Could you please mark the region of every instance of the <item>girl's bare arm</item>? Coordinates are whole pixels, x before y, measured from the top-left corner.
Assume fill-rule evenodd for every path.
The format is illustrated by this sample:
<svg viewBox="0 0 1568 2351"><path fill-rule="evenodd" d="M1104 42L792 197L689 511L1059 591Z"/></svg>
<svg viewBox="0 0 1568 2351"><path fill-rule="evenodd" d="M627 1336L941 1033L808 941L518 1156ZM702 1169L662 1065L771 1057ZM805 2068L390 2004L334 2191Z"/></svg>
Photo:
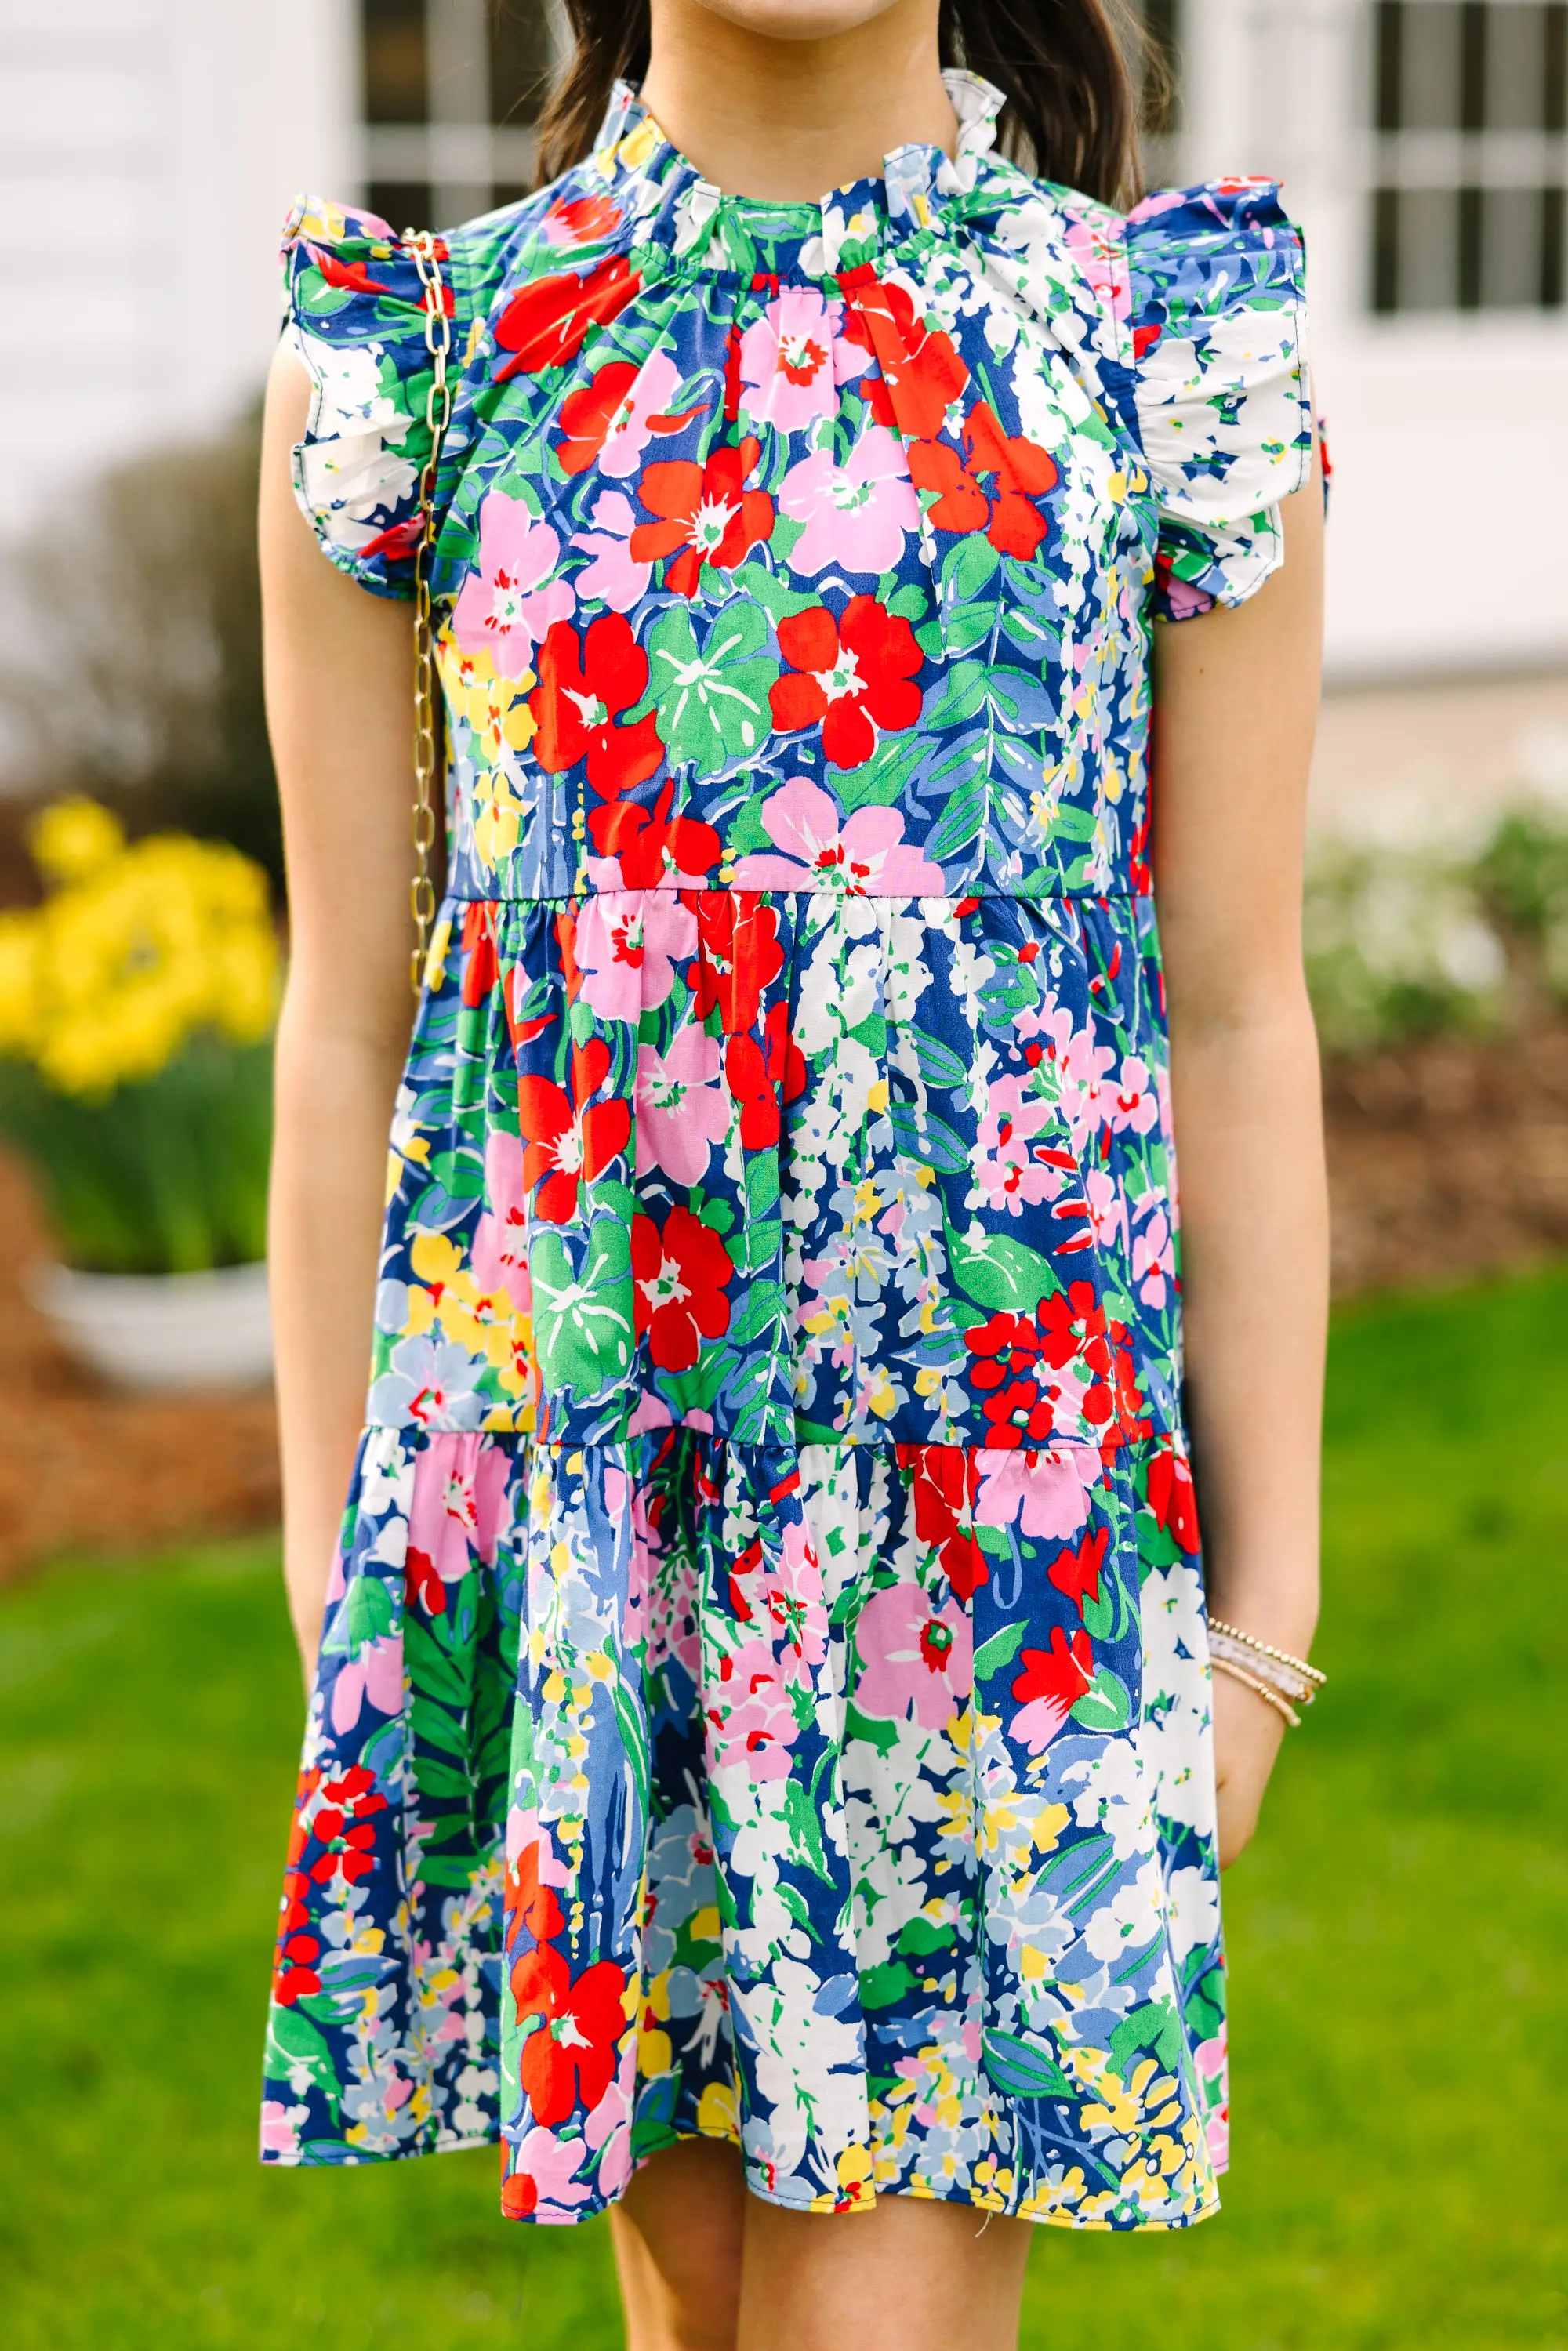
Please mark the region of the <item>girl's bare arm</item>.
<svg viewBox="0 0 1568 2351"><path fill-rule="evenodd" d="M291 1613L308 1677L314 1664L332 1556L363 1412L390 1121L410 1029L411 606L368 594L330 568L296 504L289 479L290 448L303 437L309 387L297 357L282 345L268 379L259 512L267 700L282 803L290 917L288 977L278 1027L269 1250L283 1472L285 1563Z"/></svg>
<svg viewBox="0 0 1568 2351"><path fill-rule="evenodd" d="M1295 1654L1306 1653L1317 1617L1321 1395L1327 1290L1327 1216L1317 1049L1301 964L1301 910L1305 799L1320 683L1322 517L1321 483L1316 479L1285 504L1286 563L1245 606L1156 630L1155 771L1155 889L1167 979L1173 1092L1181 1195L1188 1408L1211 1613ZM1220 1860L1228 1864L1250 1839L1283 1726L1270 1707L1228 1677L1215 1677Z"/></svg>

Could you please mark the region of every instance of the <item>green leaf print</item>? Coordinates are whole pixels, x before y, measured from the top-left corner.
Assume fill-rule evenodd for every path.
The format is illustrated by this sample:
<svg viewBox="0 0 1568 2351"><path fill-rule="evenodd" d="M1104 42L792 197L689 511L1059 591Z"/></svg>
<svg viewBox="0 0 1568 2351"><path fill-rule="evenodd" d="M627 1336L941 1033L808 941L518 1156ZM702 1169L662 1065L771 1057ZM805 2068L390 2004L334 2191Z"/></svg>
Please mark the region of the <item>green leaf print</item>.
<svg viewBox="0 0 1568 2351"><path fill-rule="evenodd" d="M389 1588L376 1576L359 1575L350 1583L347 1597L346 1625L350 1656L355 1655L361 1646L390 1632L393 1620L393 1603Z"/></svg>
<svg viewBox="0 0 1568 2351"><path fill-rule="evenodd" d="M276 2077L304 2071L325 2099L335 2118L339 2109L339 2095L334 2064L325 2039L315 2024L293 2008L274 2007L267 2021L266 2072Z"/></svg>
<svg viewBox="0 0 1568 2351"><path fill-rule="evenodd" d="M1042 1299L1053 1293L1059 1286L1056 1275L1042 1254L1009 1236L986 1232L977 1222L962 1236L949 1225L946 1234L948 1261L954 1278L967 1297L987 1310L1032 1313Z"/></svg>
<svg viewBox="0 0 1568 2351"><path fill-rule="evenodd" d="M793 590L779 575L763 564L753 562L739 566L733 574L735 587L742 596L754 601L774 622L800 613L820 601L819 595ZM779 526L776 522L773 544L778 542Z"/></svg>
<svg viewBox="0 0 1568 2351"><path fill-rule="evenodd" d="M860 1996L862 2008L873 2010L892 2006L915 1988L917 1980L910 1969L901 1960L896 1959L862 1969L860 1976Z"/></svg>
<svg viewBox="0 0 1568 2351"><path fill-rule="evenodd" d="M611 1702L632 1778L636 1819L646 1820L650 1781L650 1757L646 1719L642 1707L634 1698L618 1672L609 1684Z"/></svg>
<svg viewBox="0 0 1568 2351"><path fill-rule="evenodd" d="M1180 2069L1183 2042L1179 2018L1174 2001L1151 2001L1131 2011L1112 2032L1109 2044L1111 2057L1124 2085L1135 2068L1138 2053L1150 2051L1160 2065L1175 2073Z"/></svg>
<svg viewBox="0 0 1568 2351"><path fill-rule="evenodd" d="M691 764L699 777L709 777L761 748L772 728L768 692L779 674L779 664L765 652L769 636L768 616L758 604L736 598L718 611L700 644L691 611L684 606L671 607L659 617L649 632L650 684L640 709L658 708L660 731L673 765Z"/></svg>
<svg viewBox="0 0 1568 2351"><path fill-rule="evenodd" d="M946 601L952 606L967 605L980 596L996 573L999 558L987 538L982 533L966 533L948 552L942 564L942 582Z"/></svg>
<svg viewBox="0 0 1568 2351"><path fill-rule="evenodd" d="M1048 2047L1032 2040L991 2027L983 2032L984 2068L990 2082L1006 2095L1021 2098L1077 2097L1076 2091Z"/></svg>
<svg viewBox="0 0 1568 2351"><path fill-rule="evenodd" d="M629 1228L617 1218L597 1218L590 1230L580 1270L574 1270L564 1238L554 1231L540 1232L530 1254L536 1343L543 1377L549 1385L565 1387L580 1397L599 1395L630 1366L632 1346L632 1296Z"/></svg>
<svg viewBox="0 0 1568 2351"><path fill-rule="evenodd" d="M998 1630L975 1651L973 1664L974 1681L977 1687L985 1680L1000 1672L1011 1664L1022 1643L1026 1628L1022 1618Z"/></svg>
<svg viewBox="0 0 1568 2351"><path fill-rule="evenodd" d="M1092 1686L1070 1708L1071 1719L1087 1729L1097 1731L1116 1731L1125 1728L1130 1719L1130 1698L1125 1685L1110 1668L1103 1666L1097 1670Z"/></svg>

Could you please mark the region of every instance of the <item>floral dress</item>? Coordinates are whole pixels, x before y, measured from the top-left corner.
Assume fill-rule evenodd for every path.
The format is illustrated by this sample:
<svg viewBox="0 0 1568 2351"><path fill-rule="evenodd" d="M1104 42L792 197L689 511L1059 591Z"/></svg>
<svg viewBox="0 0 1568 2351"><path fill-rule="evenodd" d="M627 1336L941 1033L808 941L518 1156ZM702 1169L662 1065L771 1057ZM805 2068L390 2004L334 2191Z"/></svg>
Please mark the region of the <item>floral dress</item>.
<svg viewBox="0 0 1568 2351"><path fill-rule="evenodd" d="M1150 629L1249 596L1281 560L1279 503L1311 466L1299 237L1265 182L1155 194L1127 219L993 154L997 92L953 73L959 152L911 144L818 207L722 195L620 88L598 153L553 186L444 240L457 392L438 481L436 584L448 760L449 874L392 1134L368 1415L333 1573L287 1874L267 2048L263 2153L275 2163L358 2162L498 2139L507 2215L562 2223L604 2210L650 2153L695 2135L734 2142L756 2194L823 2214L906 2193L1085 2228L1181 2226L1215 2210L1226 2135L1224 2001L1203 1593L1182 1412L1175 1194L1161 972L1147 860ZM315 388L295 484L330 560L376 593L409 594L430 365L414 260L375 216L305 202L287 232L290 333Z"/></svg>

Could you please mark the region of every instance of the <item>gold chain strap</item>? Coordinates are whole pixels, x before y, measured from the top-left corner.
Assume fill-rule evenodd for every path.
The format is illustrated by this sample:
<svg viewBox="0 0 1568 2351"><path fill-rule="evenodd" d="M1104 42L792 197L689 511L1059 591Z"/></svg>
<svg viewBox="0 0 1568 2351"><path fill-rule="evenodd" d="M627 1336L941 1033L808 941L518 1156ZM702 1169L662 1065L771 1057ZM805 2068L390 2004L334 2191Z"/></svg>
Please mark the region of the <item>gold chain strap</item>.
<svg viewBox="0 0 1568 2351"><path fill-rule="evenodd" d="M434 782L437 765L437 736L430 574L435 538L435 486L444 438L451 414L452 397L446 376L451 338L436 241L430 234L405 231L403 241L413 255L423 295L425 344L433 364L424 413L431 443L419 484L420 532L414 552L413 700L414 710L413 838L416 862L410 896L417 940L411 957L411 984L416 999L420 995L436 904L429 864L435 830Z"/></svg>

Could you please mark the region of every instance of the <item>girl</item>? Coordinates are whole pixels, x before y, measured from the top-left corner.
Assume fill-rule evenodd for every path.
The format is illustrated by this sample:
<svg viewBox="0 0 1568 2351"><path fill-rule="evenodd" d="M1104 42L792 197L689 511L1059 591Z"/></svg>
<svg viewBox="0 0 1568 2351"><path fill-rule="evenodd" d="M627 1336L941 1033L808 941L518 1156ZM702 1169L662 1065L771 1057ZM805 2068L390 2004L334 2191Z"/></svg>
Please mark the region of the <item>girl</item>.
<svg viewBox="0 0 1568 2351"><path fill-rule="evenodd" d="M1011 2344L1031 2220L1116 2230L1186 2225L1215 2210L1227 2116L1218 1872L1249 1841L1313 1628L1325 1218L1315 1051L1297 943L1302 805L1317 690L1322 509L1302 337L1302 246L1269 183L1230 180L1137 204L1125 69L1098 0L570 0L576 46L541 135L547 186L436 244L312 201L288 228L289 320L270 386L262 515L269 695L289 855L292 959L280 1031L272 1250L292 1609L312 1695L270 2022L264 2153L277 2162L348 2162L499 2140L507 2214L561 2223L609 2210L634 2346ZM407 824L411 598L417 681L438 693L446 762L445 895L421 934L410 1044Z"/></svg>

